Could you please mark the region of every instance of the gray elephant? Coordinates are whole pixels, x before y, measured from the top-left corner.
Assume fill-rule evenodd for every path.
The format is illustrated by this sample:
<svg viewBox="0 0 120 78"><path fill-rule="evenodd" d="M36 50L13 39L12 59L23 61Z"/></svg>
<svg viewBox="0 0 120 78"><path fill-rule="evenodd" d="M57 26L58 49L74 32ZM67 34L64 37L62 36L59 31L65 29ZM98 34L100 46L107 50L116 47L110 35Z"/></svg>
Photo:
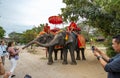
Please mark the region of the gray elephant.
<svg viewBox="0 0 120 78"><path fill-rule="evenodd" d="M76 51L75 49L76 53L77 57L76 55L76 60L81 60L80 55L80 51L82 55L82 60L86 60L85 53L84 55L85 48L79 48L77 45Z"/></svg>
<svg viewBox="0 0 120 78"><path fill-rule="evenodd" d="M63 64L67 64L68 63L67 60L67 50L69 50L71 57L71 64L73 65L77 64L75 59L74 52L74 51L76 47L75 45L77 44L77 35L74 33L73 32L69 33L65 31L62 31L60 32L54 36L53 40L48 43L44 44L40 43L36 41L35 43L43 47L52 47L50 48L49 49L49 53L50 51L49 56L49 63L53 63L52 54L53 48L57 45L63 46L63 53L64 55ZM68 35L68 39L66 39L66 35Z"/></svg>
<svg viewBox="0 0 120 78"><path fill-rule="evenodd" d="M49 34L45 33L41 35L36 38L27 44L21 49L23 49L35 43L35 42L44 43L42 44L49 43L54 37L54 35L53 34ZM51 65L53 62L53 60L50 60L53 58L49 56L51 56L53 51L54 51L55 56L54 60L57 60L57 54L60 49L61 53L60 57L62 58L60 58L62 61L63 57L63 48L57 48L50 46L48 47L46 47L48 51L49 55L48 60L48 65Z"/></svg>

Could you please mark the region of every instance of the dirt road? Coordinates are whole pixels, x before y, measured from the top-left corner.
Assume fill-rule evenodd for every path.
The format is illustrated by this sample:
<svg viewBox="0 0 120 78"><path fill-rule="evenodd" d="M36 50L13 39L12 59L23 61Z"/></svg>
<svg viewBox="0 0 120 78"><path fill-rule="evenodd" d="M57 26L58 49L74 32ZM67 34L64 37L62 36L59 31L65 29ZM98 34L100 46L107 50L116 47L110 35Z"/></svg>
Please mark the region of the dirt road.
<svg viewBox="0 0 120 78"><path fill-rule="evenodd" d="M21 50L20 57L19 61L18 62L17 68L15 70L16 77L14 78L24 78L25 73L26 74L30 74L32 77L33 78L106 78L107 76L107 74L102 67L95 57L93 55L91 51L92 50L86 49L85 54L87 59L86 61L82 61L82 60L77 61L77 65L70 65L70 59L68 57L68 62L69 64L67 65L62 65L62 61L60 60L54 61L53 65L47 65L47 59L45 57L45 51L41 48L40 47L36 49L37 53L35 54L33 54L27 52L31 50ZM6 59L6 63L5 68L6 66L6 71L8 71L10 67L10 63L8 59Z"/></svg>

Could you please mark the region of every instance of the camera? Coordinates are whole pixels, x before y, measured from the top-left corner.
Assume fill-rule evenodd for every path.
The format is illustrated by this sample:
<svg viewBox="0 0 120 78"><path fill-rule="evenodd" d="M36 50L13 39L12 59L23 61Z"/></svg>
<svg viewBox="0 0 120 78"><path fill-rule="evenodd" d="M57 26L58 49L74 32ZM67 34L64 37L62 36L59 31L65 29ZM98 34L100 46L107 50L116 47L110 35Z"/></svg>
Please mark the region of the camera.
<svg viewBox="0 0 120 78"><path fill-rule="evenodd" d="M6 53L6 51L3 51L3 53Z"/></svg>

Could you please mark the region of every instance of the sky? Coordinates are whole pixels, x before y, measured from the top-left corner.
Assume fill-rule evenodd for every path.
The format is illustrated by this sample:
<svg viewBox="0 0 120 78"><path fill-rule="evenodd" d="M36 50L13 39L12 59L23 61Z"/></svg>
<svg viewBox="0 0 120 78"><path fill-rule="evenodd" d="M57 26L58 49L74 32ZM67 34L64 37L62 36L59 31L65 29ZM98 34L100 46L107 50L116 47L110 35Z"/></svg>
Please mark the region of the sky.
<svg viewBox="0 0 120 78"><path fill-rule="evenodd" d="M14 32L22 32L26 30L26 29L30 29L34 26L38 26L40 24L48 23L49 25L48 19L50 16L57 15L61 13L61 8L65 7L65 4L62 3L62 0L0 0L0 26L1 26L5 29L6 33L7 36L10 32L16 31ZM52 24L50 24L53 29L54 25ZM59 25L58 26L59 28Z"/></svg>

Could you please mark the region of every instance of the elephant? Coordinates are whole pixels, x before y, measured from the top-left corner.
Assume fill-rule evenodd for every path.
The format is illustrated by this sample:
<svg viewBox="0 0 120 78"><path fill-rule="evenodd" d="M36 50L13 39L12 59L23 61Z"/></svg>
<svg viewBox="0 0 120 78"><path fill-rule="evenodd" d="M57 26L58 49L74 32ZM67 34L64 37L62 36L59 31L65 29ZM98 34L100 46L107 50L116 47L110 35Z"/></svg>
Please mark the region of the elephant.
<svg viewBox="0 0 120 78"><path fill-rule="evenodd" d="M54 48L54 57L55 55L54 60L57 60L58 58L57 56L59 49L61 53L60 56L60 60L63 60L63 48L61 47L59 48Z"/></svg>
<svg viewBox="0 0 120 78"><path fill-rule="evenodd" d="M37 41L37 42L45 44L45 43L49 43L54 37L54 35L53 34L49 34L45 33L41 35L36 38L35 39L31 41L22 48L23 49L27 47L28 47L33 44ZM54 52L55 55L54 60L57 60L57 54L60 49L61 53L60 58L62 61L63 57L63 48L54 48L50 46L51 47L46 47L48 51L48 53L52 53L51 51L55 51ZM48 65L51 65L53 62L53 59L52 62L49 62L48 63ZM48 62L49 61L49 56L48 58ZM53 50L51 50L51 49L52 49ZM49 54L49 55L50 55L51 54Z"/></svg>
<svg viewBox="0 0 120 78"><path fill-rule="evenodd" d="M81 60L80 55L80 51L82 55L82 60L86 60L84 52L85 48L80 48L77 46L76 50L75 48L76 53L77 57L76 55L76 60Z"/></svg>
<svg viewBox="0 0 120 78"><path fill-rule="evenodd" d="M42 47L49 47L53 48L57 45L63 46L63 52L64 56L63 60L63 64L68 64L67 59L67 50L69 50L71 57L71 63L72 65L76 65L77 64L75 59L74 52L74 51L76 47L75 45L77 44L77 35L74 33L73 32L69 33L63 30L63 31L60 32L56 34L52 40L53 41L49 41L51 42L45 44L41 43L40 44L37 40L35 43ZM53 63L52 54L53 49L49 49L49 53L50 51L49 56L49 62L52 63ZM66 39L66 37L68 34L68 39Z"/></svg>

